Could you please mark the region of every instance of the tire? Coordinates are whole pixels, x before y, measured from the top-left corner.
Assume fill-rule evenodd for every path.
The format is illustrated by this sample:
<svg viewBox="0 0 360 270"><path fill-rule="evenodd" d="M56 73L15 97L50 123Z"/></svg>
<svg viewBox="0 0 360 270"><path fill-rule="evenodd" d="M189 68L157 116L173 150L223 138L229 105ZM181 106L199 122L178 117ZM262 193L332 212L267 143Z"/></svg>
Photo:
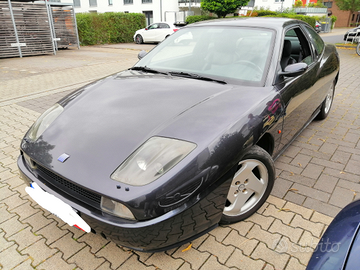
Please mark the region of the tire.
<svg viewBox="0 0 360 270"><path fill-rule="evenodd" d="M329 115L333 101L335 90L335 81L333 81L330 86L327 93L326 97L321 106L320 112L318 114L316 118L318 120L323 120Z"/></svg>
<svg viewBox="0 0 360 270"><path fill-rule="evenodd" d="M356 49L356 53L360 56L360 41L359 39Z"/></svg>
<svg viewBox="0 0 360 270"><path fill-rule="evenodd" d="M262 148L258 146L253 146L246 151L243 156L236 169L227 197L227 201L225 205L220 223L227 224L238 222L249 217L259 209L268 198L273 187L275 179L275 171L274 162L269 154Z"/></svg>
<svg viewBox="0 0 360 270"><path fill-rule="evenodd" d="M135 40L136 44L142 44L143 43L143 39L141 35L139 33L137 36L136 34Z"/></svg>

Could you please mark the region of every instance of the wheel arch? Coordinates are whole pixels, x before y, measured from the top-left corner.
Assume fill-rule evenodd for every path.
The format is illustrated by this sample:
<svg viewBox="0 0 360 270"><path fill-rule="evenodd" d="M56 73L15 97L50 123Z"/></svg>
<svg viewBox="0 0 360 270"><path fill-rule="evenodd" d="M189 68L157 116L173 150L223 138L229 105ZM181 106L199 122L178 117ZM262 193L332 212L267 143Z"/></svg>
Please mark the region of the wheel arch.
<svg viewBox="0 0 360 270"><path fill-rule="evenodd" d="M335 86L337 84L339 76L339 72L338 72L335 78Z"/></svg>
<svg viewBox="0 0 360 270"><path fill-rule="evenodd" d="M268 152L270 156L272 156L274 151L274 141L273 136L269 133L265 133L259 140L256 144L258 146L262 148L267 152Z"/></svg>

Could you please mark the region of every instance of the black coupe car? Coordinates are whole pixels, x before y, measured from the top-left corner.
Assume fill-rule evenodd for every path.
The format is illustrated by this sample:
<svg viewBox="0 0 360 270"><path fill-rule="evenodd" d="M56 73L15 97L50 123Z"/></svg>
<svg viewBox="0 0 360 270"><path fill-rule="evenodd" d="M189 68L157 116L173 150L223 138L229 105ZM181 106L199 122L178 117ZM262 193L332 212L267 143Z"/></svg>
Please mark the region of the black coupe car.
<svg viewBox="0 0 360 270"><path fill-rule="evenodd" d="M139 53L140 61L133 67L81 88L61 100L39 117L24 137L18 164L22 176L30 185L25 189L40 205L62 218L69 224L88 232L92 231L123 246L142 251L161 251L191 241L222 223L227 224L246 219L261 207L271 192L275 178L274 161L303 129L315 118L324 119L329 114L339 73L339 59L335 46L326 45L310 25L300 21L281 18L249 18L245 19L215 20L193 24L180 29L148 53Z"/></svg>

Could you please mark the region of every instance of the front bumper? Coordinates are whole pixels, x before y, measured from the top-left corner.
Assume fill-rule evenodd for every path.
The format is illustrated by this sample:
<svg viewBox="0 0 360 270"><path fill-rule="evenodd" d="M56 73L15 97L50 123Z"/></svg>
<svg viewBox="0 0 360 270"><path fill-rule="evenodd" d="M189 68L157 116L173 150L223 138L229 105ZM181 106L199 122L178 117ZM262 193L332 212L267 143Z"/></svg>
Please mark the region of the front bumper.
<svg viewBox="0 0 360 270"><path fill-rule="evenodd" d="M109 215L98 210L90 207L76 198L70 196L61 190L45 181L39 176L36 177L29 169L22 155L18 159L18 166L22 178L26 183L36 182L41 188L57 197L78 211L80 216L86 223L90 225L92 232L98 234L107 239L111 239L118 244L136 250L151 252L156 252L166 250L187 243L211 230L217 226L221 218L231 180L231 178L224 181L217 181L221 184L200 201L186 203L175 209L165 214L153 219L145 221L130 221Z"/></svg>

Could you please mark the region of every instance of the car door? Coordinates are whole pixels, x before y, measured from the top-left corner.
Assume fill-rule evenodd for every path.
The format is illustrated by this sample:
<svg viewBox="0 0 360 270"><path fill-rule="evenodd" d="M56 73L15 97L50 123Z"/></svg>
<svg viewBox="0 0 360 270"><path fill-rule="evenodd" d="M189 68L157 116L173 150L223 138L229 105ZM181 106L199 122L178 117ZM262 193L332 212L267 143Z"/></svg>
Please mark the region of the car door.
<svg viewBox="0 0 360 270"><path fill-rule="evenodd" d="M159 33L158 32L160 29L160 25L159 23L155 23L147 27L147 31L146 29L143 34L143 38L145 42L152 42L156 41L156 39Z"/></svg>
<svg viewBox="0 0 360 270"><path fill-rule="evenodd" d="M281 142L281 146L285 146L292 142L292 139L314 118L314 113L321 103L322 94L319 91L321 87L317 84L320 58L315 52L310 40L308 33L299 25L284 30L283 39L284 48L286 43L291 43L291 53L289 59L283 67L285 48L283 52L280 65L282 70L283 69L290 64L302 62L308 64L308 69L301 75L294 77L285 77L279 76L276 86L279 90L283 102L284 110L284 119Z"/></svg>
<svg viewBox="0 0 360 270"><path fill-rule="evenodd" d="M170 35L172 32L172 30L169 24L165 23L159 23L159 27L160 27L157 33L156 40L156 41L160 42L164 40L166 36Z"/></svg>

